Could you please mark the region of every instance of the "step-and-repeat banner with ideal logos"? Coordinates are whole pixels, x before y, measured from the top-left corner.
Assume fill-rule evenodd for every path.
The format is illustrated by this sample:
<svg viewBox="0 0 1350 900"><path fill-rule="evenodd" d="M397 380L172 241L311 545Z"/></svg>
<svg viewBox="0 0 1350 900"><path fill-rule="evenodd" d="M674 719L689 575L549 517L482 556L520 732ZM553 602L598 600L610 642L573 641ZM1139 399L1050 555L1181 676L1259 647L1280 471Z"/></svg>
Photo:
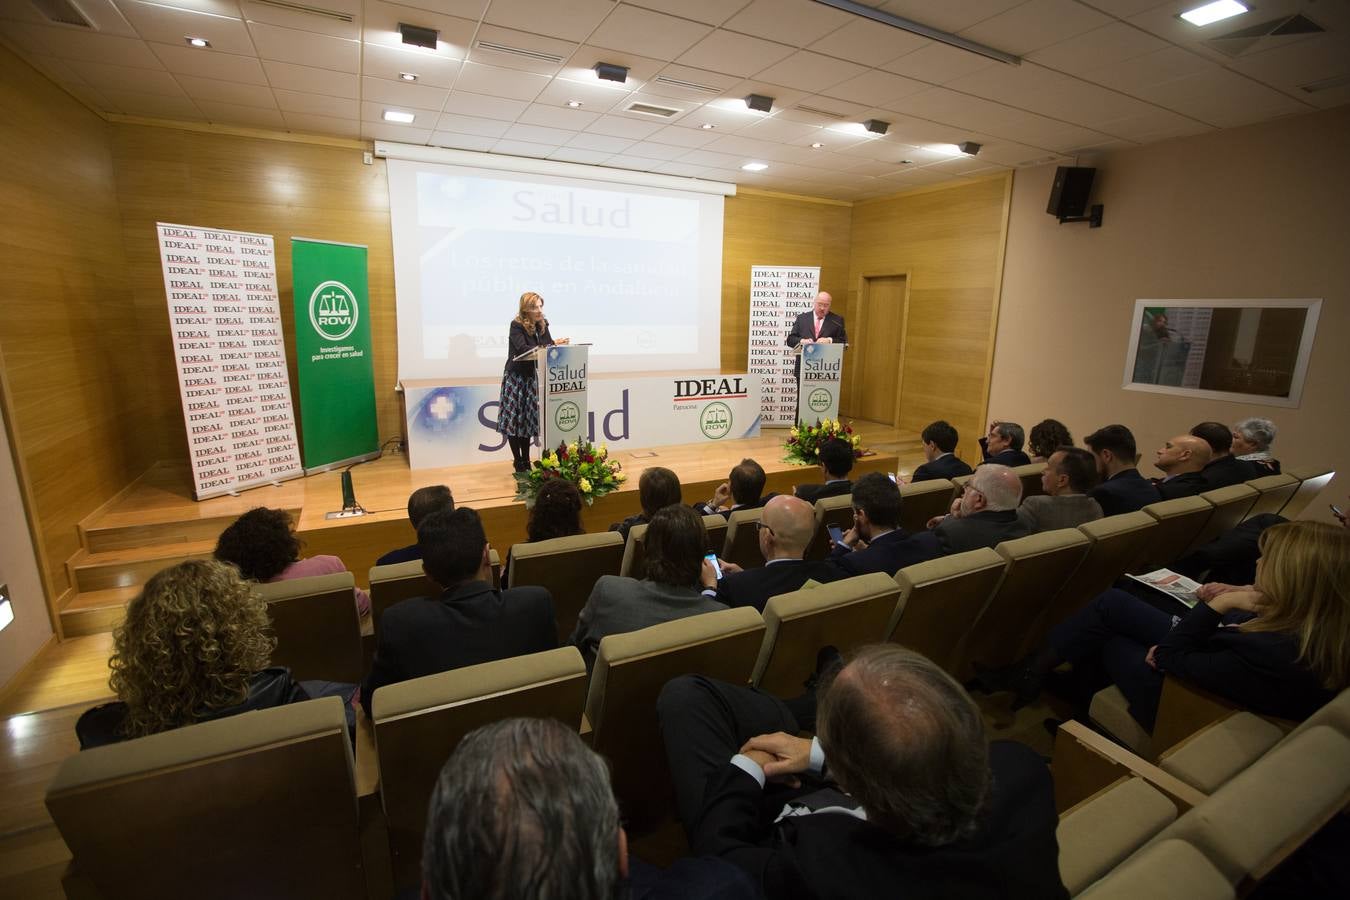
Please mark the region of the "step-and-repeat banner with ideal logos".
<svg viewBox="0 0 1350 900"><path fill-rule="evenodd" d="M813 309L820 282L820 267L752 266L751 281L748 371L760 377L761 389L760 408L764 425L772 426L793 425L796 421L798 402L793 350L785 344L787 336L798 314Z"/></svg>
<svg viewBox="0 0 1350 900"><path fill-rule="evenodd" d="M199 500L302 475L282 333L273 238L268 235L159 223L157 229L171 330L196 496Z"/></svg>

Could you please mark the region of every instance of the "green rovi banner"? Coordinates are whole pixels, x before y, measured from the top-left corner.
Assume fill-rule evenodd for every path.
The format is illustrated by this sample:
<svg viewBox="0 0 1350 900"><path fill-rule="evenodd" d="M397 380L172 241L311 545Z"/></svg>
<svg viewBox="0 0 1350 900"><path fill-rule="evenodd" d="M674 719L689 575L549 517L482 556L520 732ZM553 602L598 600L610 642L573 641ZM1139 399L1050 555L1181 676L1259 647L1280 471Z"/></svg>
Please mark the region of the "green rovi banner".
<svg viewBox="0 0 1350 900"><path fill-rule="evenodd" d="M379 445L371 351L370 310L367 286L367 248L363 246L292 237L292 258L298 383L304 467L309 472L378 455Z"/></svg>

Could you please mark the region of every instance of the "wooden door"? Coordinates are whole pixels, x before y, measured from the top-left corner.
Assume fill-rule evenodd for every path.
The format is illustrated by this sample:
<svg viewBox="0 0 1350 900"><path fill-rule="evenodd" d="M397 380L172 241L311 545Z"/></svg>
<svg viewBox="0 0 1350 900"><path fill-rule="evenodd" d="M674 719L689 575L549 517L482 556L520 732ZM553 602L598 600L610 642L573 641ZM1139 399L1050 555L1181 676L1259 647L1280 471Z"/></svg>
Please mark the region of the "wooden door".
<svg viewBox="0 0 1350 900"><path fill-rule="evenodd" d="M905 275L864 278L855 321L847 322L851 347L845 356L846 379L851 387L844 412L853 418L893 425L897 422L907 286Z"/></svg>

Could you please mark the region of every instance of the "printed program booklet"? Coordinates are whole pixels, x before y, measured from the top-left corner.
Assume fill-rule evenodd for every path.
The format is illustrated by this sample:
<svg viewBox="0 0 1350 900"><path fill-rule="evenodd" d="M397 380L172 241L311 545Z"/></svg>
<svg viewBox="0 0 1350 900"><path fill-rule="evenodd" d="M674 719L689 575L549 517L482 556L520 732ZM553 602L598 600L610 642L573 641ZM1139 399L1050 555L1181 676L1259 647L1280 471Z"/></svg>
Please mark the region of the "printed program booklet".
<svg viewBox="0 0 1350 900"><path fill-rule="evenodd" d="M1140 575L1128 575L1129 578L1169 595L1187 607L1192 608L1200 601L1194 592L1201 586L1198 582L1165 568Z"/></svg>

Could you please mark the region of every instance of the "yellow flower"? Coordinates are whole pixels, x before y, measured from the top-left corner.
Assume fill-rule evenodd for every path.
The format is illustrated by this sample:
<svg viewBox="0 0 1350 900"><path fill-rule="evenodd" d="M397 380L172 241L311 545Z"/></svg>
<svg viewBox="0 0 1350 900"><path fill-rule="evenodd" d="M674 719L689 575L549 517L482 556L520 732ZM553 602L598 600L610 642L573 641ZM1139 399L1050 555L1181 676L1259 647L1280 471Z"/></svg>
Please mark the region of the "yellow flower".
<svg viewBox="0 0 1350 900"><path fill-rule="evenodd" d="M851 440L852 446L856 447L860 445L860 435L853 435Z"/></svg>
<svg viewBox="0 0 1350 900"><path fill-rule="evenodd" d="M829 432L832 428L832 424L830 419L827 418L822 421L822 427L825 432Z"/></svg>
<svg viewBox="0 0 1350 900"><path fill-rule="evenodd" d="M790 429L790 436L796 437L799 436L799 429L795 426Z"/></svg>
<svg viewBox="0 0 1350 900"><path fill-rule="evenodd" d="M608 455L607 445L603 443L599 446L597 454L597 458L602 459L606 458Z"/></svg>
<svg viewBox="0 0 1350 900"><path fill-rule="evenodd" d="M570 456L575 456L578 452L578 446L577 442L573 442L567 446L567 450Z"/></svg>
<svg viewBox="0 0 1350 900"><path fill-rule="evenodd" d="M591 483L584 477L579 480L578 485L579 490L583 493L590 493L592 489Z"/></svg>
<svg viewBox="0 0 1350 900"><path fill-rule="evenodd" d="M626 474L620 471L621 472L615 472L613 476L616 482L622 483L622 482L626 481Z"/></svg>

